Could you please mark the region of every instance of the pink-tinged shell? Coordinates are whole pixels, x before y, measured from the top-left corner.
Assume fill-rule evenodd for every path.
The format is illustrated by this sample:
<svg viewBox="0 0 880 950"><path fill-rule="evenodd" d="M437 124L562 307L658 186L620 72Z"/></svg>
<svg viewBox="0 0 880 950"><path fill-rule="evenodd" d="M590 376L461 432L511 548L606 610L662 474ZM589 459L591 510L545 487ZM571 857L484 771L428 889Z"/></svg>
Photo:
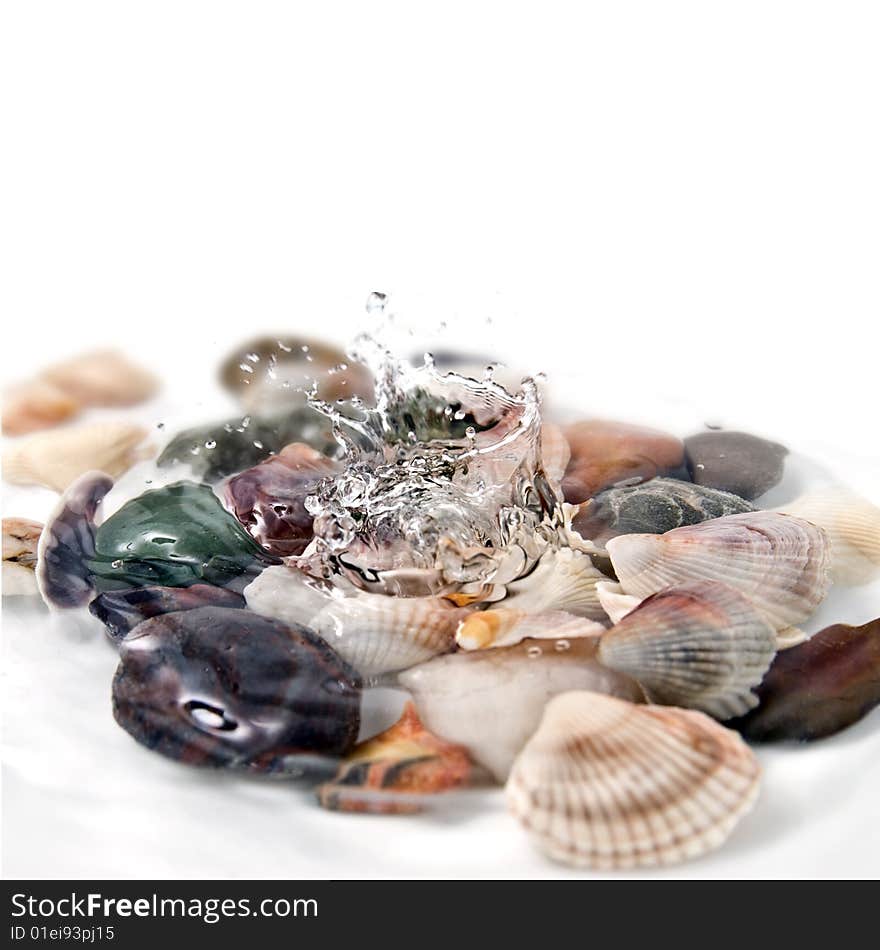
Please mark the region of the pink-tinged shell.
<svg viewBox="0 0 880 950"><path fill-rule="evenodd" d="M536 614L500 606L496 609L473 612L460 623L456 635L456 642L463 650L476 650L512 646L526 639L553 640L561 641L573 638L598 637L606 632L606 628L600 623L562 611L555 611Z"/></svg>
<svg viewBox="0 0 880 950"><path fill-rule="evenodd" d="M3 393L2 427L4 435L21 435L58 425L76 414L80 408L80 403L55 385L45 380L33 380L12 387Z"/></svg>
<svg viewBox="0 0 880 950"><path fill-rule="evenodd" d="M82 354L50 367L42 376L83 405L94 406L125 406L137 404L151 397L159 388L158 380L153 374L131 361L121 352L114 350L104 350Z"/></svg>
<svg viewBox="0 0 880 950"><path fill-rule="evenodd" d="M585 501L600 491L622 481L635 478L645 480L664 474L679 475L687 479L683 442L672 435L640 426L610 420L590 419L566 427L563 431L571 450L571 456L563 482L564 497L567 502L577 504Z"/></svg>
<svg viewBox="0 0 880 950"><path fill-rule="evenodd" d="M419 718L414 705L408 702L399 721L382 733L358 745L342 762L335 778L317 788L317 799L324 808L337 811L379 814L408 814L421 811L432 797L466 786L472 778L474 767L465 749L438 738L426 730Z"/></svg>
<svg viewBox="0 0 880 950"><path fill-rule="evenodd" d="M646 599L602 637L597 654L600 662L639 681L653 702L701 710L720 719L742 715L759 702L753 691L761 681L776 652L776 631L766 618L741 594L721 582L699 581L668 588Z"/></svg>
<svg viewBox="0 0 880 950"><path fill-rule="evenodd" d="M757 798L760 770L757 760L738 735L698 712L667 707L635 705L613 697L574 691L554 698L547 706L540 727L515 762L506 788L509 807L536 845L551 858L572 866L609 870L653 867L695 858L720 846Z"/></svg>
<svg viewBox="0 0 880 950"><path fill-rule="evenodd" d="M810 616L826 595L829 584L830 553L827 539L823 531L808 521L770 511L758 511L723 517L696 525L678 528L661 535L640 534L622 535L609 540L606 548L624 592L644 598L667 587L691 581L714 580L728 584L745 596L780 630L798 624Z"/></svg>

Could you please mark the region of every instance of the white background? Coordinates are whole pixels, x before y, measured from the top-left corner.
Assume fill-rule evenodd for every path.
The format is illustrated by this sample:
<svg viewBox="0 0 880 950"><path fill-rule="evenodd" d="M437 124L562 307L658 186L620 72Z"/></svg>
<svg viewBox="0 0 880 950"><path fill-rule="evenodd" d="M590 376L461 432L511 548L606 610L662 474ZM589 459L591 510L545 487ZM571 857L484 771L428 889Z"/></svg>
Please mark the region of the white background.
<svg viewBox="0 0 880 950"><path fill-rule="evenodd" d="M299 329L345 339L363 325L366 292L386 290L419 345L447 322L446 342L508 356L526 369L549 371L553 387L583 408L680 426L715 420L781 437L879 501L877 427L880 218L880 14L873 2L503 3L114 2L6 4L1 32L3 376L22 376L39 363L99 341L117 341L174 380L149 418L201 413L218 396L203 387L228 345L253 331ZM6 690L24 706L6 717L5 872L12 875L533 875L561 873L532 856L515 830L488 808L455 821L352 821L288 802L278 789L198 779L139 751L109 722L105 690L113 660L91 633L51 635L47 625L5 661ZM762 804L729 850L684 872L700 876L877 874L877 714L834 745L771 756ZM841 608L853 622L877 615L875 601ZM77 709L51 702L76 677ZM39 741L10 730L32 717ZM44 676L38 670L50 654L59 664Z"/></svg>

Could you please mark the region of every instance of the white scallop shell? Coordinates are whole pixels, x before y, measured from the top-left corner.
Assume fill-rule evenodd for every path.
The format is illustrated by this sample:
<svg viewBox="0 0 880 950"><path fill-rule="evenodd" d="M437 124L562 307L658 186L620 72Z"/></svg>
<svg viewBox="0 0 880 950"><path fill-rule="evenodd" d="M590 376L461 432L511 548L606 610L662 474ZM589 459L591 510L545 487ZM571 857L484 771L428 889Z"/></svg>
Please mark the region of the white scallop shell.
<svg viewBox="0 0 880 950"><path fill-rule="evenodd" d="M475 650L515 645L525 639L549 639L557 640L601 636L607 629L600 623L562 611L555 611L537 614L501 607L497 609L473 612L460 623L456 633L456 642L463 650Z"/></svg>
<svg viewBox="0 0 880 950"><path fill-rule="evenodd" d="M853 586L872 582L880 573L880 508L863 498L842 488L828 488L805 494L780 510L813 523L825 531L831 544L831 576L834 582L846 586Z"/></svg>
<svg viewBox="0 0 880 950"><path fill-rule="evenodd" d="M534 613L542 613L550 611L563 611L598 621L605 620L605 613L599 600L596 584L608 578L595 567L587 554L565 547L547 550L530 574L508 585L508 594L503 603L504 607Z"/></svg>
<svg viewBox="0 0 880 950"><path fill-rule="evenodd" d="M701 713L669 707L635 705L619 699L588 692L573 692L556 697L547 706L541 725L515 762L506 788L509 807L538 847L550 857L569 865L605 870L652 867L697 857L720 846L757 798L760 773L758 761L739 736Z"/></svg>
<svg viewBox="0 0 880 950"><path fill-rule="evenodd" d="M668 588L648 598L602 637L597 653L599 661L640 681L651 701L701 710L721 719L743 715L758 704L758 699L752 691L762 680L775 654L776 631L763 614L733 588L719 582L699 581Z"/></svg>
<svg viewBox="0 0 880 950"><path fill-rule="evenodd" d="M594 657L596 643L594 638L567 641L565 650L549 641L525 641L512 647L451 654L439 657L399 675L398 683L412 694L421 719L431 732L466 748L474 759L486 768L500 781L504 781L517 754L537 728L546 703L552 696L575 689L585 689L617 695L633 701L641 701L644 697L642 690L632 679L600 665Z"/></svg>
<svg viewBox="0 0 880 950"><path fill-rule="evenodd" d="M780 631L808 618L825 597L829 582L829 543L823 531L808 521L771 511L757 511L721 517L699 524L675 529L661 535L639 534L622 535L609 540L607 550L622 588L628 594L646 597L667 587L694 580L717 580L732 586L748 598Z"/></svg>

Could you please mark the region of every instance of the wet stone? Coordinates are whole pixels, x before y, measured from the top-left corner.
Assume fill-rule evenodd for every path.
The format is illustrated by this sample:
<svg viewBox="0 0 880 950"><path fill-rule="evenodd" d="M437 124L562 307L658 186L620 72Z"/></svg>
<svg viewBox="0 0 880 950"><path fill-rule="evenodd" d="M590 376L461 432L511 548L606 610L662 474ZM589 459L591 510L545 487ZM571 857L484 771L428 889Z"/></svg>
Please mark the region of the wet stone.
<svg viewBox="0 0 880 950"><path fill-rule="evenodd" d="M695 484L732 493L748 500L753 500L771 489L781 480L788 451L785 446L747 433L720 430L703 432L685 439L688 469Z"/></svg>

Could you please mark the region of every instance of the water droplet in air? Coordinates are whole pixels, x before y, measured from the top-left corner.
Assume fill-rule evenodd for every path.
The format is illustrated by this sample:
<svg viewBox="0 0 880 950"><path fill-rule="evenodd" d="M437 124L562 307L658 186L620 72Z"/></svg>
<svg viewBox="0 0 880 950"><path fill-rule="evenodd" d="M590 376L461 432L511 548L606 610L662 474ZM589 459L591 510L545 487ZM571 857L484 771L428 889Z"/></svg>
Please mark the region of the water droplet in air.
<svg viewBox="0 0 880 950"><path fill-rule="evenodd" d="M263 449L264 447L263 443L262 442L258 440L254 440L253 443L254 447L258 449Z"/></svg>
<svg viewBox="0 0 880 950"><path fill-rule="evenodd" d="M156 426L156 428L160 430L164 429L166 423L162 422L158 422Z"/></svg>
<svg viewBox="0 0 880 950"><path fill-rule="evenodd" d="M375 291L369 294L366 303L366 312L370 315L383 312L387 301L387 294Z"/></svg>

